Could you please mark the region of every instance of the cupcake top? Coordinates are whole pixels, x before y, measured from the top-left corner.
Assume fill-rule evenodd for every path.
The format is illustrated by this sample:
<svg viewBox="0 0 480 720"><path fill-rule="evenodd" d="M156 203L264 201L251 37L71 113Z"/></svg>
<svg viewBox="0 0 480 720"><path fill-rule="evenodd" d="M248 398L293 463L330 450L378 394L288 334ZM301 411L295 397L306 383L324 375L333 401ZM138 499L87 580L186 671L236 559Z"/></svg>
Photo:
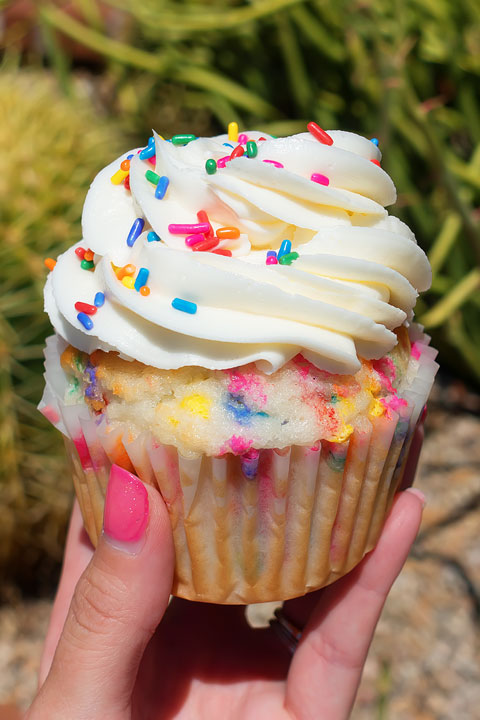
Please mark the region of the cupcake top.
<svg viewBox="0 0 480 720"><path fill-rule="evenodd" d="M155 133L144 149L127 152L97 175L87 196L83 216L83 240L60 256L45 285L45 307L58 334L86 354L98 350L118 352L121 358L168 370L192 365L217 370L254 363L266 375L280 369L299 353L319 369L332 373L353 374L361 368L361 359L380 359L396 345L397 335L392 331L411 320L418 291L427 290L431 277L428 261L408 227L384 209L396 200L394 184L380 166L381 155L376 143L349 132L323 131L313 122L305 133L279 139L255 131L239 134L234 122L228 134L206 139L187 135L165 140Z"/></svg>

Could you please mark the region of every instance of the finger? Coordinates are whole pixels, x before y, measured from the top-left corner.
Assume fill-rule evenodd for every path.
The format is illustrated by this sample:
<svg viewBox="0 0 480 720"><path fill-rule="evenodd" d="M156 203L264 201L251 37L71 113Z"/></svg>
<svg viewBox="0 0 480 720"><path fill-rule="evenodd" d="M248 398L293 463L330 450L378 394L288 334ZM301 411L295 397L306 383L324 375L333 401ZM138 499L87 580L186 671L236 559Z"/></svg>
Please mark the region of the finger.
<svg viewBox="0 0 480 720"><path fill-rule="evenodd" d="M38 684L40 688L50 669L53 658L66 618L76 584L90 561L93 554L93 548L84 529L80 508L76 500L73 507L68 533L61 576L52 610L40 664Z"/></svg>
<svg viewBox="0 0 480 720"><path fill-rule="evenodd" d="M106 497L103 532L91 561L78 582L49 674L34 704L35 710L49 708L46 717L95 718L122 720L130 716L129 706L139 664L146 646L165 611L172 584L174 561L173 543L168 513L160 496L153 488L145 486L138 478L117 466L112 466Z"/></svg>
<svg viewBox="0 0 480 720"><path fill-rule="evenodd" d="M298 720L308 720L321 717L337 720L348 718L355 697L363 666L373 634L387 595L395 579L401 570L420 525L423 503L418 490L408 490L398 495L376 548L349 574L324 590L318 606L314 611L292 661L287 681L286 700L287 707Z"/></svg>

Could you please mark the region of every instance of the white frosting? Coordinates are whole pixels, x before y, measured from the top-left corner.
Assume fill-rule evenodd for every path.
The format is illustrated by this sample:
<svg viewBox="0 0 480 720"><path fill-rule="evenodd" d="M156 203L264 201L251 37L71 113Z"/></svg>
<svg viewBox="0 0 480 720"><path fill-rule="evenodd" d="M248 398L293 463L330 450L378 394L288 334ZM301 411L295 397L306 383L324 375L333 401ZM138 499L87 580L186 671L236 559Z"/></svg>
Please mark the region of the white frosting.
<svg viewBox="0 0 480 720"><path fill-rule="evenodd" d="M86 198L82 222L84 240L78 245L96 252L94 273L82 269L74 247L60 257L46 284L44 305L57 332L74 346L89 353L98 348L118 351L124 358L167 369L195 364L215 370L255 362L261 370L272 373L299 352L324 370L352 374L360 368L358 357L379 358L392 348L397 340L393 330L412 317L418 291L427 289L432 279L428 261L408 228L383 208L396 200L395 188L389 176L371 160L380 160L380 152L372 142L351 133L332 131L333 146L323 145L308 133L258 142L257 158L239 157L211 176L204 171L207 158L221 159L231 152L227 136L200 138L181 148L156 136L156 173L169 177L169 187L163 200L155 198L155 187L144 177L151 164L141 160L134 149L98 173ZM230 224L240 229L240 239L221 241L219 247L229 247L233 257L193 251L185 245L184 236L169 233L169 224L198 223L197 211L205 210L214 229ZM148 297L121 284L111 265L122 266L128 263L149 269ZM76 301L92 303L97 291L105 292L106 302L92 318L95 325L88 332L77 319ZM284 238L289 239L300 257L288 266L265 264L266 249L277 249ZM110 181L122 160L131 154L130 191ZM135 218L145 218L145 230L130 249L125 241ZM197 303L197 312L191 315L172 308L173 297ZM312 172L329 177L328 187L311 181ZM147 232L153 228L163 242L147 242ZM271 159L284 165L282 169L262 161ZM259 139L260 132L248 132L249 139Z"/></svg>

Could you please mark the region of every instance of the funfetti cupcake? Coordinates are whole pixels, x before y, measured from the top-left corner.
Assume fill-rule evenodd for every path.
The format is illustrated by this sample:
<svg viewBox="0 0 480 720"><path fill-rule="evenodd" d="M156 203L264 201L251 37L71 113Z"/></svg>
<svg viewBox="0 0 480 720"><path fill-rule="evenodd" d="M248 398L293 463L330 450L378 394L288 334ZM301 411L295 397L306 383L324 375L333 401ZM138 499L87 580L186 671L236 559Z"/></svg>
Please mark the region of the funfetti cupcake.
<svg viewBox="0 0 480 720"><path fill-rule="evenodd" d="M417 294L430 286L429 262L408 227L384 209L396 200L394 184L380 165L381 154L375 142L348 132L324 131L312 122L305 133L279 139L255 131L239 134L234 122L226 135L206 139L183 134L166 141L155 133L145 148L127 152L97 175L85 200L82 241L59 257L45 284L45 305L55 331L46 346L46 387L40 410L64 433L72 462L73 479L88 533L94 545L102 528L104 496L111 463L117 463L159 489L170 512L176 552L174 594L188 599L222 603L246 603L288 599L329 584L352 569L375 544L401 480L412 434L436 374L435 354L421 328L411 322Z"/></svg>

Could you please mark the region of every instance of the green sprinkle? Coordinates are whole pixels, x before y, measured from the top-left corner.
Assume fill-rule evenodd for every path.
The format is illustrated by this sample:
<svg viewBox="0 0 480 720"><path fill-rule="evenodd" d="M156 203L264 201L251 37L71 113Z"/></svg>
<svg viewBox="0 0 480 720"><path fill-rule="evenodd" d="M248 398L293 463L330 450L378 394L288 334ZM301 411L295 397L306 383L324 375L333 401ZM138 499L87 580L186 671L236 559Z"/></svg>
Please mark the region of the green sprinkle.
<svg viewBox="0 0 480 720"><path fill-rule="evenodd" d="M155 185L159 182L160 178L158 174L151 170L147 170L145 174L146 179L151 183Z"/></svg>
<svg viewBox="0 0 480 720"><path fill-rule="evenodd" d="M213 159L208 159L205 164L205 167L207 174L212 175L216 173L217 169L217 164L215 160Z"/></svg>
<svg viewBox="0 0 480 720"><path fill-rule="evenodd" d="M331 402L332 404L336 404L338 401L338 396L336 394L332 394L331 397Z"/></svg>
<svg viewBox="0 0 480 720"><path fill-rule="evenodd" d="M278 259L278 263L282 265L291 265L293 261L299 257L298 253L294 251L283 255Z"/></svg>
<svg viewBox="0 0 480 720"><path fill-rule="evenodd" d="M248 141L246 145L246 153L249 158L253 158L257 156L258 152L258 150L256 142L252 141Z"/></svg>
<svg viewBox="0 0 480 720"><path fill-rule="evenodd" d="M181 145L185 145L192 141L196 139L196 136L192 134L179 134L181 135L176 135L172 137L172 143L177 146Z"/></svg>
<svg viewBox="0 0 480 720"><path fill-rule="evenodd" d="M94 262L92 261L82 260L81 263L81 268L87 270L89 270L93 268L94 266Z"/></svg>

